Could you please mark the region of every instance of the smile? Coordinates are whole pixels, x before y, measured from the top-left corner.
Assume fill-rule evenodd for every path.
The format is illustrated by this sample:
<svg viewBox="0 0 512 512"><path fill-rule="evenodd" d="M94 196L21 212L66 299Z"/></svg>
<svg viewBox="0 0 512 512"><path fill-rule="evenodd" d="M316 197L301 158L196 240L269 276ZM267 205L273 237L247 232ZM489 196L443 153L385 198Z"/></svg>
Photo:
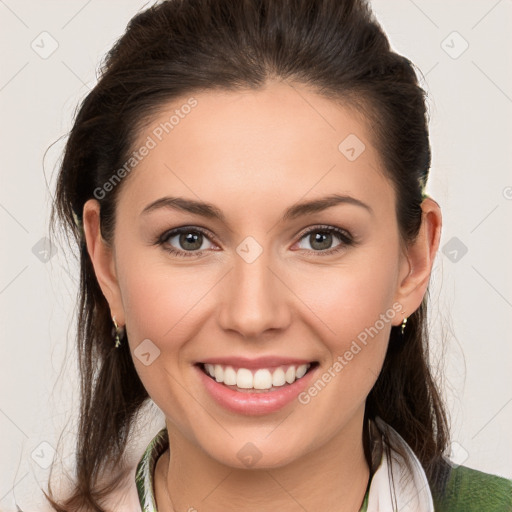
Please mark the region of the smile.
<svg viewBox="0 0 512 512"><path fill-rule="evenodd" d="M318 361L297 360L270 357L250 360L241 358L227 358L210 360L193 364L197 375L208 400L213 400L217 405L234 413L251 416L270 414L278 411L295 401L297 397L310 383L319 369Z"/></svg>
<svg viewBox="0 0 512 512"><path fill-rule="evenodd" d="M264 368L250 369L241 367L237 368L230 365L212 364L207 363L201 365L204 372L217 382L237 390L269 390L287 385L292 384L297 380L302 378L315 363L311 363L296 365L282 365L272 368Z"/></svg>

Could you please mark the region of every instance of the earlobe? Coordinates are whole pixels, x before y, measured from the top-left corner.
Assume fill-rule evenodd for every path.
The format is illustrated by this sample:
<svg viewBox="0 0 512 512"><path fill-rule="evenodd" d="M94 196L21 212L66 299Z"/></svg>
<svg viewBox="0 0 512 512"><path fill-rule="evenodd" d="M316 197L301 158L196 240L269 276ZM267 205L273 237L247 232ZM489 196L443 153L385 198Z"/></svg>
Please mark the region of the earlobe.
<svg viewBox="0 0 512 512"><path fill-rule="evenodd" d="M396 301L400 303L409 316L419 308L427 289L434 261L439 245L442 226L442 217L440 208L437 202L428 197L422 203L422 223L416 240L407 247L404 263L405 271L401 273L396 295Z"/></svg>
<svg viewBox="0 0 512 512"><path fill-rule="evenodd" d="M83 226L87 249L90 258L93 266L98 283L110 307L112 316L116 316L118 322L121 326L125 323L120 291L115 269L114 255L111 247L104 239L101 234L100 225L100 206L98 201L94 199L90 199L84 204L83 213Z"/></svg>

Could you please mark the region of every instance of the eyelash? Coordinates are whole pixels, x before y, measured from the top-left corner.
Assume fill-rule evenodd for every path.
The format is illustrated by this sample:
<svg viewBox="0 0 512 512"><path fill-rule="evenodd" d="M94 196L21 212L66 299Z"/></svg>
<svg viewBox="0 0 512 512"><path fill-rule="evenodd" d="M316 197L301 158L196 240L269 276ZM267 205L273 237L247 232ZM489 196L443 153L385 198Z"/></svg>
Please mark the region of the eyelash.
<svg viewBox="0 0 512 512"><path fill-rule="evenodd" d="M299 241L311 234L316 232L334 234L341 240L341 243L330 249L318 251L303 249L321 256L331 255L341 251L346 247L355 246L357 243L349 232L333 226L319 225L310 228L299 236ZM174 256L183 257L193 257L201 254L205 251L184 251L178 250L172 247L165 246L168 239L180 234L187 233L200 233L209 239L212 237L203 229L195 226L186 226L167 231L157 238L155 244L163 247L166 252Z"/></svg>

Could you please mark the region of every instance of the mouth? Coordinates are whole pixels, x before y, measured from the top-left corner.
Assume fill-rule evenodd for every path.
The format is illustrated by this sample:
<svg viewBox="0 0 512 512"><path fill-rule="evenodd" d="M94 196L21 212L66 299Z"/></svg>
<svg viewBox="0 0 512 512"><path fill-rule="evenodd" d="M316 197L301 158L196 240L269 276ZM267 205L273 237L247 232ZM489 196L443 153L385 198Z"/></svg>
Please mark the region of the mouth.
<svg viewBox="0 0 512 512"><path fill-rule="evenodd" d="M281 390L293 384L315 369L320 364L316 361L312 361L307 363L292 363L248 368L231 364L210 363L202 362L195 364L208 378L232 390L244 393L268 393Z"/></svg>

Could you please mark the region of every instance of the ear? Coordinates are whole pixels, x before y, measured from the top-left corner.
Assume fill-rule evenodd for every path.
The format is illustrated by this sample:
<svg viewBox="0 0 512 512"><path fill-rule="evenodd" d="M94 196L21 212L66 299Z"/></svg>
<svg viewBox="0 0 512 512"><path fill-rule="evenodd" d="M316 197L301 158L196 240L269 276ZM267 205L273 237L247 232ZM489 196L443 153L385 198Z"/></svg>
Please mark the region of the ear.
<svg viewBox="0 0 512 512"><path fill-rule="evenodd" d="M100 206L98 201L94 199L90 199L84 204L83 213L83 225L88 253L92 263L98 283L110 307L111 315L116 317L116 322L121 326L125 325L125 317L116 272L114 254L113 248L103 239L100 229Z"/></svg>
<svg viewBox="0 0 512 512"><path fill-rule="evenodd" d="M422 220L420 229L416 241L405 248L403 257L400 265L399 280L394 300L402 305L404 317L409 316L419 308L427 289L434 261L439 245L442 226L442 217L439 204L427 196L422 203ZM402 323L403 317L397 318L398 324Z"/></svg>

